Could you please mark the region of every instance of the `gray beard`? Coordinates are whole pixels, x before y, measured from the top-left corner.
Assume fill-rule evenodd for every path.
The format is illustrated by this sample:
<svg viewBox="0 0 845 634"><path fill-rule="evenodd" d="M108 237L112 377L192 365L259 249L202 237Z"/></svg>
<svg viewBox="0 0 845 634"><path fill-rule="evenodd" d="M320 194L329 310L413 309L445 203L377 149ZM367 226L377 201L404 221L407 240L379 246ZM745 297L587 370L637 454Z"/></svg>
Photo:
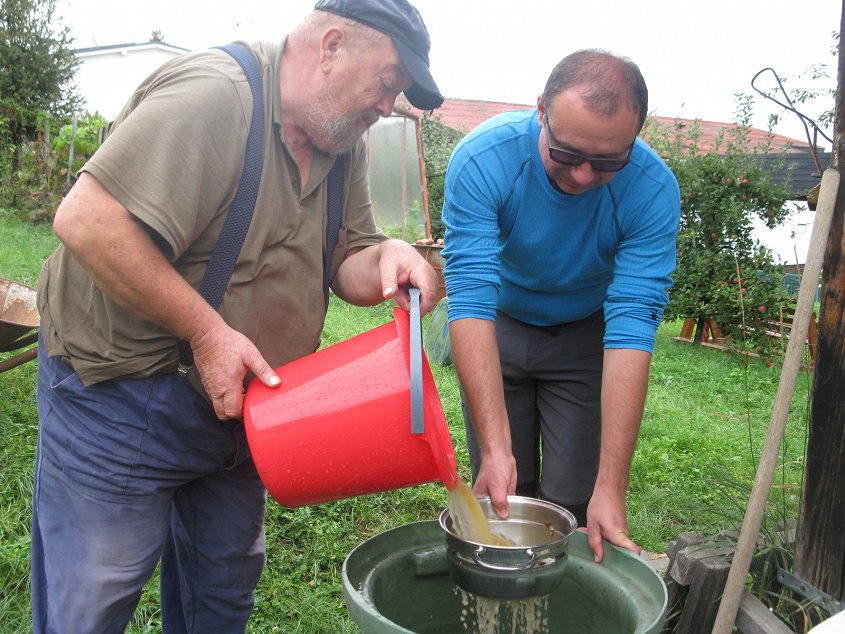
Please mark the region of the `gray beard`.
<svg viewBox="0 0 845 634"><path fill-rule="evenodd" d="M330 153L340 153L352 149L367 128L360 129L359 117L339 116L333 114L336 110L336 99L329 89L325 85L321 90L321 99L319 103L312 104L305 113L308 124L307 132L312 144L320 150ZM375 122L377 115L367 127Z"/></svg>

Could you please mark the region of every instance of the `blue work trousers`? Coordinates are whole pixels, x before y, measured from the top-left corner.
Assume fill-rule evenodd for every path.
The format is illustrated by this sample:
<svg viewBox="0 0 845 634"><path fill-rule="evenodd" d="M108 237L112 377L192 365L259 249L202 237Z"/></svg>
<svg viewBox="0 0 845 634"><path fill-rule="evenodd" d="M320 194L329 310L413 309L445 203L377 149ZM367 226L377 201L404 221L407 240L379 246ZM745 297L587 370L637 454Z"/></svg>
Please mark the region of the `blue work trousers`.
<svg viewBox="0 0 845 634"><path fill-rule="evenodd" d="M33 630L35 634L116 634L124 631L138 604L143 586L160 562L163 633L243 633L254 603L254 591L265 562L264 513L266 495L249 453L242 423L219 421L205 399L177 374L160 374L147 379L112 380L85 387L69 365L57 358L49 358L39 349L38 398L40 424L36 462L32 530L32 586Z"/></svg>

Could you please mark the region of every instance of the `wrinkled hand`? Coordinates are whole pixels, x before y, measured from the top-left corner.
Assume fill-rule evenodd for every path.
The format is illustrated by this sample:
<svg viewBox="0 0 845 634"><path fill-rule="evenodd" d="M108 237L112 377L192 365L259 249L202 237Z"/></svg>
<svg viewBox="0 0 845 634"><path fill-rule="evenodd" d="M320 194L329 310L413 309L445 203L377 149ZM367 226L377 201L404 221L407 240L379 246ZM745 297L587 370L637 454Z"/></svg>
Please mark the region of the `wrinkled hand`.
<svg viewBox="0 0 845 634"><path fill-rule="evenodd" d="M587 525L588 541L596 562L601 562L604 555L603 539L616 546L628 549L639 555L641 550L637 544L630 539L624 498L620 500L614 500L612 496L602 495L599 491L594 493L587 510Z"/></svg>
<svg viewBox="0 0 845 634"><path fill-rule="evenodd" d="M503 519L509 515L509 508L507 496L515 494L517 478L516 462L512 454L502 454L486 456L482 461L479 472L473 487L473 492L480 497L489 496L493 507L498 516Z"/></svg>
<svg viewBox="0 0 845 634"><path fill-rule="evenodd" d="M243 413L244 379L249 371L253 372L267 387L276 387L281 383L279 378L250 340L242 334L229 327L222 321L213 328L191 339L190 343L193 351L194 363L219 420L240 419Z"/></svg>
<svg viewBox="0 0 845 634"><path fill-rule="evenodd" d="M393 297L399 306L410 312L410 299L409 288L413 286L420 290L420 314L424 315L433 310L436 304L437 282L437 275L433 267L410 245L402 241L388 240L380 245L379 269L384 299Z"/></svg>

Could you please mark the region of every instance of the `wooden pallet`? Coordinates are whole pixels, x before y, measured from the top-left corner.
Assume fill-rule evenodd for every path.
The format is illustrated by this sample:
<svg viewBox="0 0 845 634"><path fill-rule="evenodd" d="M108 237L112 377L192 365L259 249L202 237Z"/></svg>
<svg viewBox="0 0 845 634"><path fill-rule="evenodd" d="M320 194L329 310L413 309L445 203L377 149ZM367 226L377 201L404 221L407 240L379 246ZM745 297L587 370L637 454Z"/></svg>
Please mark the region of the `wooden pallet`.
<svg viewBox="0 0 845 634"><path fill-rule="evenodd" d="M686 343L693 343L698 341L702 347L706 347L726 351L731 350L731 339L723 335L721 329L714 319L708 319L703 322L703 326L692 318L686 318L683 323L680 334L673 339ZM791 334L794 317L794 308L781 309L780 321L770 321L763 324L768 336L786 341ZM818 343L818 328L815 313L812 313L805 342L807 347L809 360L807 365L810 369L814 369ZM747 356L758 357L757 353L746 351ZM760 326L748 326L749 331Z"/></svg>

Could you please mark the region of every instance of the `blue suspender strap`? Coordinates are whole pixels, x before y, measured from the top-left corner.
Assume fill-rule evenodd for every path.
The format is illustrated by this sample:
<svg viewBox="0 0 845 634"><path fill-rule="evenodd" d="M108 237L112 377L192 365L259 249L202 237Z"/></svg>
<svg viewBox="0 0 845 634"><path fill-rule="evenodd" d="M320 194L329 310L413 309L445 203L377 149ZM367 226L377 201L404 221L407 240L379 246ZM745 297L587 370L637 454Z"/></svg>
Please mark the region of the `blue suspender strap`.
<svg viewBox="0 0 845 634"><path fill-rule="evenodd" d="M199 289L200 293L213 308L219 309L251 222L252 216L258 193L263 165L263 142L264 114L260 70L256 59L246 47L233 43L220 48L232 56L243 68L253 94L253 111L241 179L218 241L214 249ZM339 154L328 177L328 211L323 281L327 309L331 264L331 255L337 243L342 217L345 157ZM187 342L181 340L179 348L179 372L185 374L193 366L193 354Z"/></svg>
<svg viewBox="0 0 845 634"><path fill-rule="evenodd" d="M264 118L262 85L259 65L251 52L243 45L232 43L220 47L237 61L244 71L252 92L253 102L253 112L247 142L244 165L240 182L219 238L216 244L198 291L214 309L218 309L221 303L249 228L259 188L263 166L263 140ZM193 354L187 342L181 340L179 348L179 372L185 374L193 364Z"/></svg>
<svg viewBox="0 0 845 634"><path fill-rule="evenodd" d="M258 63L250 51L240 44L233 43L219 48L230 54L242 66L253 94L253 112L247 142L244 165L240 183L227 216L219 239L213 251L199 291L212 307L218 310L230 279L249 228L258 193L263 165L263 127L264 117L261 78Z"/></svg>
<svg viewBox="0 0 845 634"><path fill-rule="evenodd" d="M340 153L337 157L328 177L328 186L327 202L328 212L326 236L326 249L324 263L323 285L326 308L328 311L328 303L332 253L337 243L341 223L343 198L345 156Z"/></svg>

